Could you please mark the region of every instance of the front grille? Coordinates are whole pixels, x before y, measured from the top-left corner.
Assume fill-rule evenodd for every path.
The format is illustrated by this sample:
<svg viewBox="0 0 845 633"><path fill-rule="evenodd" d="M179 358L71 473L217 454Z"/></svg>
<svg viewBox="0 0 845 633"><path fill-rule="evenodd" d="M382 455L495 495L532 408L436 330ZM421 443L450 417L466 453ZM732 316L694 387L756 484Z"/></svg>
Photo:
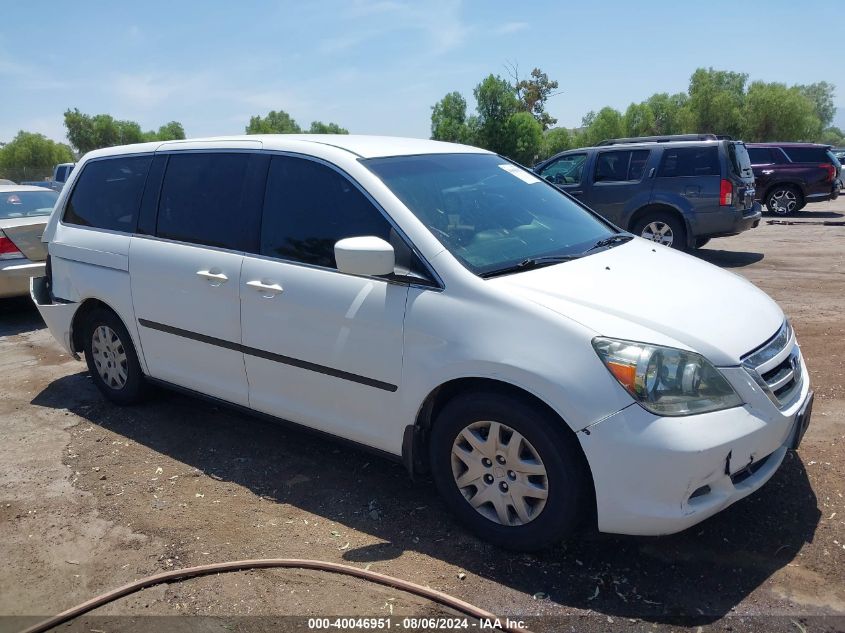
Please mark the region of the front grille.
<svg viewBox="0 0 845 633"><path fill-rule="evenodd" d="M783 409L790 405L801 391L802 379L800 352L791 327L786 320L777 333L761 347L745 356L742 361L744 367L778 408Z"/></svg>

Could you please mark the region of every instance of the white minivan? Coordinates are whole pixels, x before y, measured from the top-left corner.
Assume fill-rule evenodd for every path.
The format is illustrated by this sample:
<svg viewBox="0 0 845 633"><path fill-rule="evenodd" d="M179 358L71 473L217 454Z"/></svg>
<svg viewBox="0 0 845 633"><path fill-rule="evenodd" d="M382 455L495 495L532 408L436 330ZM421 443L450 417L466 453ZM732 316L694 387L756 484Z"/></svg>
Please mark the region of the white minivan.
<svg viewBox="0 0 845 633"><path fill-rule="evenodd" d="M560 539L588 517L604 532L651 535L676 532L699 522L762 486L801 439L809 421L812 399L807 372L793 331L778 305L749 282L705 262L622 231L529 171L493 153L466 146L424 140L361 136L269 135L141 144L93 151L83 158L63 190L44 235L49 253L47 275L32 281L32 295L53 335L74 355L84 354L93 380L105 396L120 405L136 402L151 384L170 386L337 436L403 461L412 474L430 473L449 508L480 536L507 548L533 550Z"/></svg>

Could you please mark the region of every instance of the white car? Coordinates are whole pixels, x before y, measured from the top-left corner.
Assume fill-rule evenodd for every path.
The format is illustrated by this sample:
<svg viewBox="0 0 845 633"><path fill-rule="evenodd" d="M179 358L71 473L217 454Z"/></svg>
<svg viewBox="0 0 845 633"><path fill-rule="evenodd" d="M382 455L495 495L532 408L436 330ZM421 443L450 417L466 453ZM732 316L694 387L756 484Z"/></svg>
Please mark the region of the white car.
<svg viewBox="0 0 845 633"><path fill-rule="evenodd" d="M430 472L448 507L479 535L501 546L528 550L565 538L581 519L595 515L601 531L630 534L662 534L681 531L762 487L800 440L810 416L809 378L793 332L777 304L750 283L703 261L621 231L530 172L495 154L471 147L424 140L360 136L270 135L152 143L99 150L85 155L65 187L46 230L51 274L32 281L32 295L53 335L73 354L84 354L95 383L106 397L122 405L138 401L149 383L168 385L350 440L402 461L413 474Z"/></svg>
<svg viewBox="0 0 845 633"><path fill-rule="evenodd" d="M0 299L4 298L27 295L30 287L30 278L44 275L46 254L41 238L49 216L58 197L56 192L42 187L0 184Z"/></svg>

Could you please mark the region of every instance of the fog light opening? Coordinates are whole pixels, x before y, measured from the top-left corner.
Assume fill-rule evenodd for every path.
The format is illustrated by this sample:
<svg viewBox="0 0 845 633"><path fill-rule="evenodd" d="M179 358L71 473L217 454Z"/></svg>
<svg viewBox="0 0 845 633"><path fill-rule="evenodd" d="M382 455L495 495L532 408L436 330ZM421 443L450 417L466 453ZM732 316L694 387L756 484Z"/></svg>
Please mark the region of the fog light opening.
<svg viewBox="0 0 845 633"><path fill-rule="evenodd" d="M711 489L709 485L704 485L695 490L690 496L689 499L692 500L692 499L706 495L710 493Z"/></svg>

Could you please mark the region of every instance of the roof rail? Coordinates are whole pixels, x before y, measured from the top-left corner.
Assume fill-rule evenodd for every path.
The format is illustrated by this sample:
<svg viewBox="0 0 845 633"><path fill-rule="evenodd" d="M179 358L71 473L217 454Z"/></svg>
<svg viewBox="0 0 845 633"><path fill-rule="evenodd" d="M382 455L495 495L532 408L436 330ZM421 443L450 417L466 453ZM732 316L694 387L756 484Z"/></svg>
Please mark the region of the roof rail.
<svg viewBox="0 0 845 633"><path fill-rule="evenodd" d="M596 145L602 146L622 144L643 143L647 143L652 142L657 143L661 143L677 141L696 141L719 140L731 140L732 137L725 135L708 134L686 134L636 137L609 139L603 140Z"/></svg>

